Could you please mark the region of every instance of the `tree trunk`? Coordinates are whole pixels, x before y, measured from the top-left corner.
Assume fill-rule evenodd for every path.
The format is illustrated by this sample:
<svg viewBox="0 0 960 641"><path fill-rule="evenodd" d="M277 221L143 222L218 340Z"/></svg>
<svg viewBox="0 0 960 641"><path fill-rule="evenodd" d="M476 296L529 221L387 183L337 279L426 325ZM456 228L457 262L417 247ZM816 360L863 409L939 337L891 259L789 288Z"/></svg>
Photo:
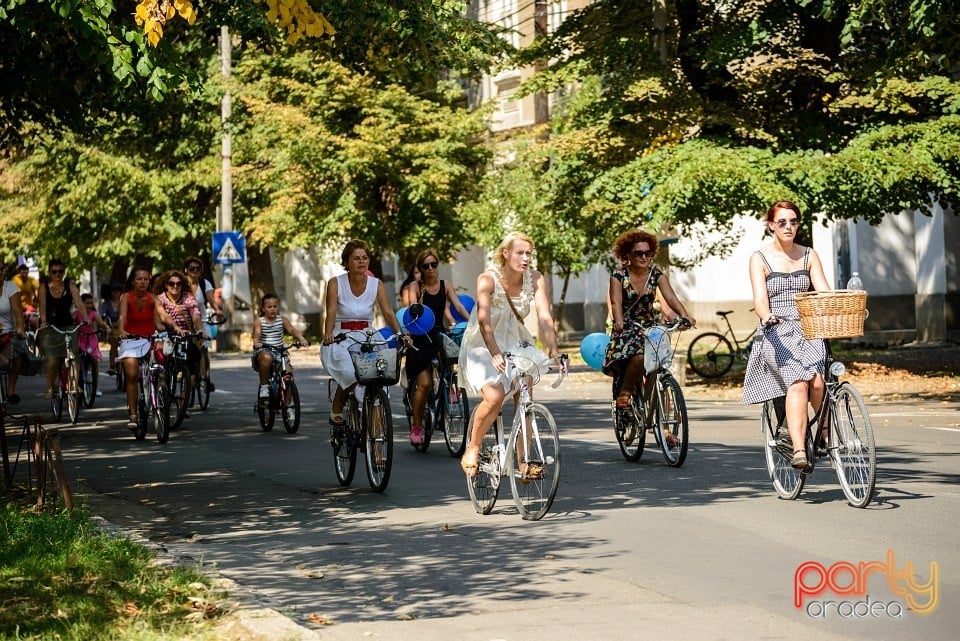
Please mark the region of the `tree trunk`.
<svg viewBox="0 0 960 641"><path fill-rule="evenodd" d="M571 277L571 271L565 271L563 275L563 284L557 308L555 322L558 332L561 330L565 306L565 301Z"/></svg>
<svg viewBox="0 0 960 641"><path fill-rule="evenodd" d="M252 243L247 246L247 254L249 279L251 294L251 305L257 313L260 300L264 294L276 292L273 270L273 265L269 249L258 244Z"/></svg>

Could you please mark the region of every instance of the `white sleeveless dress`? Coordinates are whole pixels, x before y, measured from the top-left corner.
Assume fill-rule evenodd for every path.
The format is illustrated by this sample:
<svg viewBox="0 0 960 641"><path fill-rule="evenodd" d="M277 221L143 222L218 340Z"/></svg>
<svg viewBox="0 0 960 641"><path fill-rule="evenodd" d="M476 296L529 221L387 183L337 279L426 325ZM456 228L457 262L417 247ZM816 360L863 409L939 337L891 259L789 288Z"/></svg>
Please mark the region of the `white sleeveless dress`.
<svg viewBox="0 0 960 641"><path fill-rule="evenodd" d="M354 296L351 290L347 273L337 276L338 291L336 317L333 334L346 333L360 339L365 337L363 331L344 331L341 326L341 322L364 321L372 328L374 320L374 309L378 291L379 279L368 275L365 291L359 296ZM350 351L359 351L358 345L349 339L321 347L321 360L327 372L343 389L357 382Z"/></svg>
<svg viewBox="0 0 960 641"><path fill-rule="evenodd" d="M491 322L497 344L503 352L524 355L516 363L524 372L546 374L552 360L541 350L535 346L535 340L525 326L518 321L507 300L507 296L500 283L499 272L493 269L494 293L491 300ZM511 381L503 379L493 366L490 353L480 331L477 315L478 307L473 307L462 339L459 361L461 379L470 393L479 394L482 387L487 384L503 384L505 390L509 389ZM519 314L524 318L529 314L534 295L531 273L528 269L524 274L520 296L511 299Z"/></svg>

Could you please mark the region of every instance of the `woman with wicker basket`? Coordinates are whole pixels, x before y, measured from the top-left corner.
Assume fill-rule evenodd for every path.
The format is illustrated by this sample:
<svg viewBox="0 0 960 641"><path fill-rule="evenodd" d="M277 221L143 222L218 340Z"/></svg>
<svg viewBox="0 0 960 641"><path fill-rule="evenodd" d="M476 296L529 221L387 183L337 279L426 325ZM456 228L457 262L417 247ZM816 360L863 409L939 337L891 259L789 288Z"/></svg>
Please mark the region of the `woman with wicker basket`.
<svg viewBox="0 0 960 641"><path fill-rule="evenodd" d="M790 464L797 469L805 469L808 463L804 448L809 403L818 408L824 397L823 365L825 356L825 345L822 339L806 340L803 335L794 294L812 290L831 291L820 260L814 249L795 243L800 223L800 210L793 202L779 201L767 210L767 228L773 235L774 241L752 254L749 267L755 312L760 322L745 374L743 403L754 404L785 396L786 424L795 450Z"/></svg>

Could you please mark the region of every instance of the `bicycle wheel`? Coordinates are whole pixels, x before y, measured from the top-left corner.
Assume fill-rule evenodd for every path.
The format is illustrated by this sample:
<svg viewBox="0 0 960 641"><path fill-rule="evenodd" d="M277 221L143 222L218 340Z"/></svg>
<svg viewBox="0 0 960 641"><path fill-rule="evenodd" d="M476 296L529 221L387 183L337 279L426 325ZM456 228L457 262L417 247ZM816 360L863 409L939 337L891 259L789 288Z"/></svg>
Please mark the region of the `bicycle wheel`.
<svg viewBox="0 0 960 641"><path fill-rule="evenodd" d="M175 363L169 373L169 397L171 405L171 421L170 429L175 430L179 428L186 416L190 404L191 392L190 373L185 363Z"/></svg>
<svg viewBox="0 0 960 641"><path fill-rule="evenodd" d="M209 382L210 384L209 365L209 355L206 349L201 350L201 362L199 371L206 373L202 375L198 375L197 382L195 386L195 392L198 406L202 410L206 410L209 404L210 399Z"/></svg>
<svg viewBox="0 0 960 641"><path fill-rule="evenodd" d="M169 390L162 373L154 373L152 377L151 388L151 408L150 417L158 443L163 444L168 441L171 428L172 401Z"/></svg>
<svg viewBox="0 0 960 641"><path fill-rule="evenodd" d="M467 420L470 415L469 404L465 389L456 385L456 379L454 379L451 386L446 390L446 397L442 405L443 423L443 428L446 445L450 456L456 458L461 457L465 449L467 437Z"/></svg>
<svg viewBox="0 0 960 641"><path fill-rule="evenodd" d="M269 399L262 400L258 397L256 402L255 409L261 429L267 432L272 431L275 421L276 406L272 391L274 386L270 382L271 396Z"/></svg>
<svg viewBox="0 0 960 641"><path fill-rule="evenodd" d="M125 375L123 369L123 365L118 363L115 372L116 391L120 392L125 389Z"/></svg>
<svg viewBox="0 0 960 641"><path fill-rule="evenodd" d="M714 378L722 376L731 369L734 358L734 350L729 340L723 335L713 332L707 332L697 336L690 344L688 350L688 362L691 368L695 373L703 378Z"/></svg>
<svg viewBox="0 0 960 641"><path fill-rule="evenodd" d="M344 413L344 425L331 427L331 443L333 450L335 473L341 486L348 486L352 481L355 471L358 445L357 436L359 432L360 420L357 403L352 393L346 401Z"/></svg>
<svg viewBox="0 0 960 641"><path fill-rule="evenodd" d="M618 412L614 400L612 410L612 414L615 436L623 456L627 461L634 462L638 461L642 455L645 446L646 432L643 426L642 386L638 386L631 398L631 402L628 407ZM613 399L617 398L621 384L619 378L615 377L612 385Z"/></svg>
<svg viewBox="0 0 960 641"><path fill-rule="evenodd" d="M81 358L81 374L80 378L83 395L83 401L86 408L93 408L96 398L98 382L92 358L88 355L84 354Z"/></svg>
<svg viewBox="0 0 960 641"><path fill-rule="evenodd" d="M515 502L524 520L538 520L544 516L554 501L559 481L560 467L560 443L554 418L546 407L538 403L532 403L522 417L519 413L515 418L506 454L508 473Z"/></svg>
<svg viewBox="0 0 960 641"><path fill-rule="evenodd" d="M82 392L78 378L78 369L77 365L74 361L67 369L67 380L65 393L66 397L68 414L71 423L75 424L78 419L81 405L83 404Z"/></svg>
<svg viewBox="0 0 960 641"><path fill-rule="evenodd" d="M660 445L667 463L670 467L679 467L683 465L688 449L688 420L683 393L679 384L669 373L661 372L658 385L659 389L656 410L657 421L655 427L657 440Z"/></svg>
<svg viewBox="0 0 960 641"><path fill-rule="evenodd" d="M138 385L137 414L137 429L135 434L136 440L144 440L146 436L146 432L148 423L148 419L146 395L144 387L144 382L141 380Z"/></svg>
<svg viewBox="0 0 960 641"><path fill-rule="evenodd" d="M53 388L53 394L50 401L54 422L59 422L63 416L63 408L65 393L64 389L66 377L65 371L65 366L62 364Z"/></svg>
<svg viewBox="0 0 960 641"><path fill-rule="evenodd" d="M393 442L392 417L388 397L384 389L372 389L368 386L364 396L363 408L366 467L368 480L371 488L377 492L383 492L386 488L390 477L392 466Z"/></svg>
<svg viewBox="0 0 960 641"><path fill-rule="evenodd" d="M478 459L478 468L475 475L467 478L467 484L469 495L477 513L486 515L491 512L497 500L502 474L501 459L500 455L503 449L503 430L502 417L498 416L483 438ZM476 407L470 415L467 425L472 429L475 419Z"/></svg>
<svg viewBox="0 0 960 641"><path fill-rule="evenodd" d="M282 381L279 388L279 399L281 416L287 433L293 434L298 431L300 424L300 398L298 389L295 382L292 379L288 381Z"/></svg>
<svg viewBox="0 0 960 641"><path fill-rule="evenodd" d="M830 417L832 425L828 447L841 487L850 505L859 508L864 507L871 501L875 487L876 469L876 456L874 436L871 422L861 395L848 383L842 383L837 391L835 401L831 409Z"/></svg>
<svg viewBox="0 0 960 641"><path fill-rule="evenodd" d="M761 414L761 429L763 436L766 465L775 490L780 498L788 500L795 500L802 490L807 476L791 466L791 462L793 454L793 446L785 424L778 425L778 413L776 409L777 398L763 403Z"/></svg>

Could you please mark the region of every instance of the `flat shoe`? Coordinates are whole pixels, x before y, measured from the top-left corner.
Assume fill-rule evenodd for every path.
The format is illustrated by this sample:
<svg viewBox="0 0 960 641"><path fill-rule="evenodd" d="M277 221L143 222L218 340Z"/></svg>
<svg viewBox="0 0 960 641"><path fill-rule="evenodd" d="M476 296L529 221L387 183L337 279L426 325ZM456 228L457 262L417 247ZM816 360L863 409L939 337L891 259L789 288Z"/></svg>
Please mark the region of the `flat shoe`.
<svg viewBox="0 0 960 641"><path fill-rule="evenodd" d="M342 427L345 423L344 419L343 414L331 414L328 421L331 426L336 427Z"/></svg>
<svg viewBox="0 0 960 641"><path fill-rule="evenodd" d="M16 393L12 393L7 395L7 399L9 403L14 404L18 404L20 401L20 397Z"/></svg>
<svg viewBox="0 0 960 641"><path fill-rule="evenodd" d="M800 470L805 470L808 465L808 461L804 452L800 451L795 452L791 460L791 467Z"/></svg>
<svg viewBox="0 0 960 641"><path fill-rule="evenodd" d="M139 426L137 422L133 421L131 421L127 423L127 428L131 431L135 432L137 431Z"/></svg>
<svg viewBox="0 0 960 641"><path fill-rule="evenodd" d="M543 479L545 475L545 468L541 465L537 463L530 463L528 464L521 464L520 469L521 482L525 484L535 480Z"/></svg>
<svg viewBox="0 0 960 641"><path fill-rule="evenodd" d="M460 461L461 468L467 477L470 478L476 476L479 466L479 448L473 447L468 447L465 452ZM474 456L470 456L471 452Z"/></svg>
<svg viewBox="0 0 960 641"><path fill-rule="evenodd" d="M676 436L669 432L665 432L663 435L666 443L669 447L673 448L678 446L680 442Z"/></svg>

